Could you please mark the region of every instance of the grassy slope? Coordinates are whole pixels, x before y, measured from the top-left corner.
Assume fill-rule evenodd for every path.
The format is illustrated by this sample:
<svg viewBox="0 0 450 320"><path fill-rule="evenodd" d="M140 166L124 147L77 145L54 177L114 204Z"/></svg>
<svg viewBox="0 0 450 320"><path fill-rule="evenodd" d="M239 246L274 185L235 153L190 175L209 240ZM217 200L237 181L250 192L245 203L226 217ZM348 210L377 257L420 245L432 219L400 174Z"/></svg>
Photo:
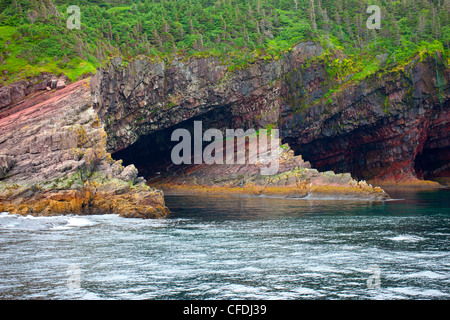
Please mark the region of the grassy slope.
<svg viewBox="0 0 450 320"><path fill-rule="evenodd" d="M174 54L198 57L217 56L230 66L230 70L242 69L256 59L277 59L299 41L310 40L321 42L327 49L322 58L327 65L329 73L337 79L353 74L353 80L358 81L383 68L400 66L410 60L416 52L438 50L447 53L450 34L448 22L450 16L448 0L436 2L406 0L402 2L376 1L385 11L382 30L370 32L365 26L367 0L315 1L314 12L317 29L314 31L310 0L298 0L298 10L294 9L294 2L289 0L221 0L217 1L203 0L143 0L88 1L80 0L3 0L0 14L0 83L5 84L44 72L63 73L73 81L84 75L92 73L111 56L120 55L129 60L142 53L160 59L169 59ZM69 4L79 4L82 14L82 30L70 30L65 26L68 15L66 11ZM340 59L329 59L338 51L342 53Z"/></svg>

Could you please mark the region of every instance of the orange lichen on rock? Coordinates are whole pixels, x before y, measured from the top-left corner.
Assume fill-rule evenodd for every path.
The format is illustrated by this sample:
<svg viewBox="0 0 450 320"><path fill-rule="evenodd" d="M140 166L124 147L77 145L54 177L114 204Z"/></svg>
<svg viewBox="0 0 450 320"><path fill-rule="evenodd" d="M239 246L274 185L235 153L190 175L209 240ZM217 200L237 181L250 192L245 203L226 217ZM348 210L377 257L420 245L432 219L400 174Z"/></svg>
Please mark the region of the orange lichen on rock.
<svg viewBox="0 0 450 320"><path fill-rule="evenodd" d="M44 216L74 214L79 215L104 214L118 214L123 217L144 218L163 218L169 215L170 211L165 205L162 192L150 188L147 186L143 185L122 194L118 194L114 191L110 192L106 191L97 191L87 187L80 190L62 190L44 191L41 193L35 193L32 197L8 196L4 196L0 193L0 212L8 212L13 214L28 215L40 215ZM19 188L17 193L26 192L27 188Z"/></svg>
<svg viewBox="0 0 450 320"><path fill-rule="evenodd" d="M279 186L259 185L251 184L238 187L234 186L214 186L164 183L154 185L165 192L165 194L216 194L248 196L259 196L302 199L303 198L336 198L362 200L369 200L380 201L389 199L389 195L383 191L380 187L364 186L359 186L315 185L297 185Z"/></svg>
<svg viewBox="0 0 450 320"><path fill-rule="evenodd" d="M420 180L416 178L410 179L386 179L382 180L380 179L376 179L370 180L370 183L378 185L384 187L388 187L409 188L418 188L429 189L444 188L444 184L435 181L425 180Z"/></svg>
<svg viewBox="0 0 450 320"><path fill-rule="evenodd" d="M350 174L337 174L331 171L321 172L311 168L310 163L303 160L301 156L295 156L293 151L286 144L273 151L279 158L279 169L276 175L261 175L261 166L248 163L244 165L222 165L218 164L208 165L191 165L180 169L172 174L152 179L149 184L170 193L194 193L229 194L291 198L335 198L369 200L384 200L389 199L389 195L379 187L374 187L364 181L358 181L352 178Z"/></svg>

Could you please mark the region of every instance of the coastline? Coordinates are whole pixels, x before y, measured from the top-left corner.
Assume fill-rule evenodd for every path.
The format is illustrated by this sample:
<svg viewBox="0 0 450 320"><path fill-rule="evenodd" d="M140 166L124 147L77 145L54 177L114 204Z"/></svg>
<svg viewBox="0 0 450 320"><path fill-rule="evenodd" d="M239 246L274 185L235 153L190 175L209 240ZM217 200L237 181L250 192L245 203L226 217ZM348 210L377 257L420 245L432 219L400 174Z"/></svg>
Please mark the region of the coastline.
<svg viewBox="0 0 450 320"><path fill-rule="evenodd" d="M239 187L232 187L195 185L160 184L151 186L162 190L165 195L178 195L182 194L187 195L204 194L219 195L231 195L241 197L262 197L271 198L317 200L350 200L373 201L383 201L391 199L388 194L378 187L364 187L336 186L286 186L282 187L274 186L269 186L247 185Z"/></svg>

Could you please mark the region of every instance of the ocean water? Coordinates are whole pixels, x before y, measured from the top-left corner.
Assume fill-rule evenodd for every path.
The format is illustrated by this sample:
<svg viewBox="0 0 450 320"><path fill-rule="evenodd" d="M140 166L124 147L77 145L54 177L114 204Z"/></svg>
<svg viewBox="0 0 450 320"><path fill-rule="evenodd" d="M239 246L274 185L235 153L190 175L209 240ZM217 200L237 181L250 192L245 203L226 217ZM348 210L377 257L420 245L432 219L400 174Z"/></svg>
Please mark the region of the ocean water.
<svg viewBox="0 0 450 320"><path fill-rule="evenodd" d="M164 220L125 219L114 215L39 217L0 214L0 299L289 299L450 299L450 189L430 192L390 192L396 200L384 202L333 200L290 200L259 198L237 198L230 196L166 196L166 203L172 211L172 217Z"/></svg>

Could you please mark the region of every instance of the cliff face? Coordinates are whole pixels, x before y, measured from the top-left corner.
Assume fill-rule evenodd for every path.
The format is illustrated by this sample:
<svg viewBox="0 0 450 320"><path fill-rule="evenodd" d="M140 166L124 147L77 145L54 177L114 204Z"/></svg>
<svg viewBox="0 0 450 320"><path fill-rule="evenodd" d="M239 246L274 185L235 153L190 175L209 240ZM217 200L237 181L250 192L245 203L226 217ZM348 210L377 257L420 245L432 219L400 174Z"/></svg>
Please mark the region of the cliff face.
<svg viewBox="0 0 450 320"><path fill-rule="evenodd" d="M428 56L422 60L418 57L409 65L402 69L374 75L356 85L344 86L340 91L305 108L301 105L288 105L280 117L280 123L285 141L290 143L294 150L300 153L316 167L322 170L335 170L339 172L350 172L356 177L372 180L376 183L394 183L411 182L424 178L428 179L443 176L450 176L450 107L450 71L444 64L441 56ZM304 79L316 72L310 68L294 70L290 79ZM306 94L302 93L294 98L289 86L285 86L285 94L295 101L303 100ZM311 81L319 78L313 76Z"/></svg>
<svg viewBox="0 0 450 320"><path fill-rule="evenodd" d="M441 56L429 56L422 60L418 58L403 69L374 75L362 81L343 83L337 92L323 99L335 85L324 64L318 57L322 54L322 47L307 41L298 45L288 54L276 61L257 60L246 69L231 71L216 58L192 59L188 61L174 59L170 64L152 62L144 58L137 59L123 67L117 58L105 69L100 70L92 80L92 92L95 109L104 123L108 137L107 146L109 151L127 163L133 163L144 172L152 176L152 168L164 169L170 166L170 133L177 128L190 128L194 120L202 120L204 128L241 128L264 127L269 124L277 124L284 142L288 142L297 155L301 155L320 171L348 172L360 179L370 179L378 183L388 181L395 183L449 175L450 158L449 113L450 73Z"/></svg>
<svg viewBox="0 0 450 320"><path fill-rule="evenodd" d="M310 41L298 45L281 59L269 61L257 60L246 68L232 71L217 58L185 59L177 58L167 64L139 58L123 66L118 58L91 79L67 86L52 75L45 74L35 79L0 88L0 210L24 214L105 213L118 213L122 216L152 218L163 217L168 214L161 191L148 187L136 168L154 184L177 190L211 190L263 195L276 195L299 197L329 194L371 199L387 199L384 191L353 179L369 179L377 183L416 182L420 179L449 177L450 131L449 121L450 71L440 55L418 57L404 68L376 74L360 82L343 82L333 94L327 94L336 84L321 59L322 48ZM287 142L297 155L286 146L279 150L280 169L277 175L266 177L260 176L258 166L199 165L176 167L171 163L171 134L177 127L192 130L193 122L203 120L203 129L253 128L276 124L280 130L283 143Z"/></svg>
<svg viewBox="0 0 450 320"><path fill-rule="evenodd" d="M7 107L0 111L0 212L5 211L12 213L49 215L56 214L92 214L115 213L128 217L156 218L166 216L170 211L165 207L162 193L147 186L143 178L138 178L137 170L133 166L123 167L120 161L114 161L106 150L106 135L95 112L92 108L89 81L83 80L60 90L37 91L16 104L5 104Z"/></svg>
<svg viewBox="0 0 450 320"><path fill-rule="evenodd" d="M285 59L274 61L257 61L246 69L232 72L217 58L192 59L185 61L180 57L175 59L169 64L152 62L146 58L139 58L124 66L119 58L113 60L107 69L101 69L91 80L94 107L105 124L105 129L108 134L108 151L116 152L130 146L141 137L172 127L189 120L201 118L207 126L218 128L248 128L256 126L261 127L278 121L283 101L280 94L281 84L278 80L293 66L300 66L306 59L322 54L322 48L311 42L298 44Z"/></svg>

